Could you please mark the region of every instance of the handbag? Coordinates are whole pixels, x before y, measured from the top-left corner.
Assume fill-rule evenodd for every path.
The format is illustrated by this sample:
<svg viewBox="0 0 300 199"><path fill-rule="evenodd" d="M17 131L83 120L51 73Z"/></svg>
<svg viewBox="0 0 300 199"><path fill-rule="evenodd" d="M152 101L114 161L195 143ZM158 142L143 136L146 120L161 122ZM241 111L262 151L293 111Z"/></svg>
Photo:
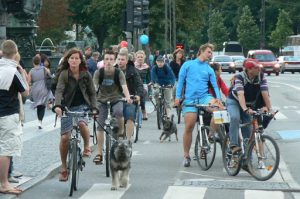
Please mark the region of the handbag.
<svg viewBox="0 0 300 199"><path fill-rule="evenodd" d="M44 69L45 83L46 88L49 90L52 88L53 79L52 76L50 76L47 72L45 68Z"/></svg>

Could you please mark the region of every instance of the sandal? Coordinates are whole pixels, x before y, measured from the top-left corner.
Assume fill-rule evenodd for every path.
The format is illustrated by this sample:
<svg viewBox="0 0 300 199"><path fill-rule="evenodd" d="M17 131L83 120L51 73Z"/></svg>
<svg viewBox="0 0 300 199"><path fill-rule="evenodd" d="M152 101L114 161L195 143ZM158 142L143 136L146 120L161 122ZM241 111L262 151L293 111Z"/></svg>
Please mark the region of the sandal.
<svg viewBox="0 0 300 199"><path fill-rule="evenodd" d="M93 161L96 165L103 164L103 156L101 154L98 154L94 157Z"/></svg>
<svg viewBox="0 0 300 199"><path fill-rule="evenodd" d="M83 157L90 157L92 153L91 154L91 150L88 146L88 148L85 148L83 152Z"/></svg>
<svg viewBox="0 0 300 199"><path fill-rule="evenodd" d="M22 190L17 187L11 187L8 189L4 190L0 190L0 193L3 194L9 194L18 195L22 193L24 191Z"/></svg>
<svg viewBox="0 0 300 199"><path fill-rule="evenodd" d="M68 180L68 171L66 170L64 171L60 171L59 174L59 181L64 182Z"/></svg>

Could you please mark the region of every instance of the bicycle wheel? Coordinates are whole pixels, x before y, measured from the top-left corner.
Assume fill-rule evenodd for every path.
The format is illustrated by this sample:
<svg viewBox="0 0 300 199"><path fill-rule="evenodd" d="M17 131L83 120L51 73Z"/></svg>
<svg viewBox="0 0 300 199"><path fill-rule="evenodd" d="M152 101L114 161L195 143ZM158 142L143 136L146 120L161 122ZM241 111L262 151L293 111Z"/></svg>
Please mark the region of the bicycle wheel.
<svg viewBox="0 0 300 199"><path fill-rule="evenodd" d="M139 133L140 123L140 115L141 111L139 106L137 109L136 118L135 125L135 129L134 129L135 131L134 133L135 137L134 142L135 144L138 140Z"/></svg>
<svg viewBox="0 0 300 199"><path fill-rule="evenodd" d="M219 127L218 131L217 131L219 138L219 143L221 147L222 150L223 148L223 144L226 136L226 132L224 124L220 124Z"/></svg>
<svg viewBox="0 0 300 199"><path fill-rule="evenodd" d="M199 131L196 138L195 147L195 154L198 165L200 166L202 170L208 170L212 165L214 161L216 152L216 143L214 139L209 141L208 142L207 136L209 132L209 128L205 126L203 127L201 127L202 139L202 144L201 146L200 139L200 133Z"/></svg>
<svg viewBox="0 0 300 199"><path fill-rule="evenodd" d="M273 138L267 135L260 135L257 139L257 143L254 141L250 144L248 152L248 166L250 173L254 178L258 180L263 181L270 179L276 172L278 168L280 159L280 155L279 148L277 144Z"/></svg>
<svg viewBox="0 0 300 199"><path fill-rule="evenodd" d="M77 185L76 187L77 179L78 161L77 162L78 152L78 148L76 140L71 140L70 144L69 153L68 157L69 157L68 163L69 165L69 173L70 189L69 196L72 196L73 192L77 190Z"/></svg>
<svg viewBox="0 0 300 199"><path fill-rule="evenodd" d="M157 104L157 111L156 109L157 117L157 124L159 131L161 129L162 123L162 108L159 102Z"/></svg>
<svg viewBox="0 0 300 199"><path fill-rule="evenodd" d="M228 175L232 176L236 176L239 172L241 168L240 157L237 155L233 155L230 148L230 143L228 135L227 134L225 138L223 141L223 147L222 152L223 164L225 169L228 174Z"/></svg>
<svg viewBox="0 0 300 199"><path fill-rule="evenodd" d="M112 129L108 128L105 130L107 131L105 135L106 135L105 140L106 145L105 148L105 154L106 170L106 177L110 177L110 156L111 140L110 136L111 134L111 130Z"/></svg>

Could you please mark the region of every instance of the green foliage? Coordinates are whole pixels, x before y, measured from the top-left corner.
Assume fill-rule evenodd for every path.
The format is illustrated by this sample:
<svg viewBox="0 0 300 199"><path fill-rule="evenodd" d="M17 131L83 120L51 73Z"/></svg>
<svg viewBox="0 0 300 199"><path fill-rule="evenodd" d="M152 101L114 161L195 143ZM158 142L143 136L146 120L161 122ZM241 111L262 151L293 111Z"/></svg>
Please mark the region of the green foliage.
<svg viewBox="0 0 300 199"><path fill-rule="evenodd" d="M256 49L259 47L260 37L260 33L258 27L255 22L252 15L250 10L248 6L245 6L243 9L241 18L240 18L237 29L238 36L238 40L243 47L245 52L248 52L246 51L252 49Z"/></svg>
<svg viewBox="0 0 300 199"><path fill-rule="evenodd" d="M278 18L278 20L276 25L276 29L272 32L270 38L272 42L271 41L270 45L276 48L282 48L286 41L286 37L292 34L293 32L291 28L292 22L287 12L281 9Z"/></svg>
<svg viewBox="0 0 300 199"><path fill-rule="evenodd" d="M213 44L214 44L215 48L216 51L220 51L222 49L223 43L223 42L228 40L228 32L225 26L224 25L224 19L221 13L217 10L213 10L209 18L209 28L207 32L208 34L209 42Z"/></svg>

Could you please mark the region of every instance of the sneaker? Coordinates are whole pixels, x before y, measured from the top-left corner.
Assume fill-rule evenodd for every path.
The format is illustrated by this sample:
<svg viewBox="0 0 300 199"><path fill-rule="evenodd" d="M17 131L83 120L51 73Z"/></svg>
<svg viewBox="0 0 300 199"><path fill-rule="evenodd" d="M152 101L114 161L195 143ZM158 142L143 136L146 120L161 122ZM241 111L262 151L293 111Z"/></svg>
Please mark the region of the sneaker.
<svg viewBox="0 0 300 199"><path fill-rule="evenodd" d="M13 176L9 176L8 179L9 182L12 183L19 183L19 180L17 179Z"/></svg>
<svg viewBox="0 0 300 199"><path fill-rule="evenodd" d="M23 176L23 174L22 173L17 171L13 171L11 175L16 178L19 178Z"/></svg>
<svg viewBox="0 0 300 199"><path fill-rule="evenodd" d="M265 169L266 168L264 162L261 160L259 160L258 165L258 169Z"/></svg>
<svg viewBox="0 0 300 199"><path fill-rule="evenodd" d="M191 161L190 157L184 157L184 162L183 163L184 167L190 167L190 163Z"/></svg>

